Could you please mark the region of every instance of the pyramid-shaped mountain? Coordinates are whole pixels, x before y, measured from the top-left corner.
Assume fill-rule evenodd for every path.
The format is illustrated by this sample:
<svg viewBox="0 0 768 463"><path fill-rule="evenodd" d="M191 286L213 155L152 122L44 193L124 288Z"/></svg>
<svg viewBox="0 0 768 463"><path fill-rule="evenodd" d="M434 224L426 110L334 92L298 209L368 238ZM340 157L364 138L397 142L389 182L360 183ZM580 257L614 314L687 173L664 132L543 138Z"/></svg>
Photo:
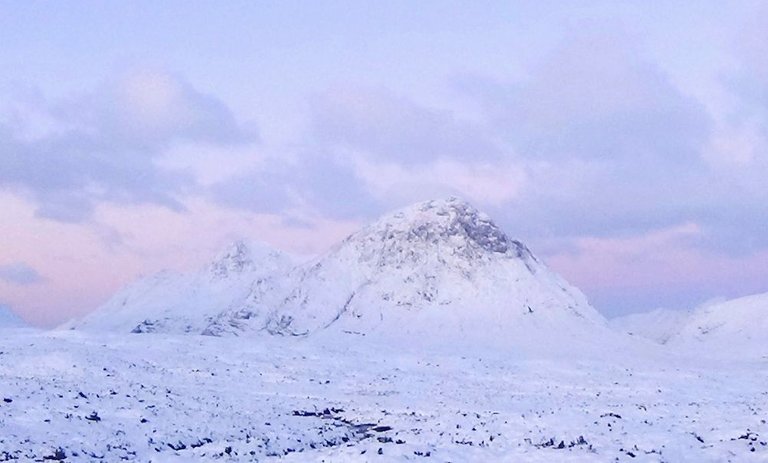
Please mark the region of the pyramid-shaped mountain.
<svg viewBox="0 0 768 463"><path fill-rule="evenodd" d="M240 333L244 331L263 331L279 335L302 336L325 331L372 337L427 338L435 337L490 338L503 343L505 339L538 336L557 338L558 333L587 333L591 327L606 325L602 316L589 305L581 293L552 272L521 243L510 238L487 216L461 200L451 199L416 204L386 216L347 238L325 255L303 266L296 267L281 280L279 291L273 281L256 282L241 307L222 313L205 332L209 334Z"/></svg>

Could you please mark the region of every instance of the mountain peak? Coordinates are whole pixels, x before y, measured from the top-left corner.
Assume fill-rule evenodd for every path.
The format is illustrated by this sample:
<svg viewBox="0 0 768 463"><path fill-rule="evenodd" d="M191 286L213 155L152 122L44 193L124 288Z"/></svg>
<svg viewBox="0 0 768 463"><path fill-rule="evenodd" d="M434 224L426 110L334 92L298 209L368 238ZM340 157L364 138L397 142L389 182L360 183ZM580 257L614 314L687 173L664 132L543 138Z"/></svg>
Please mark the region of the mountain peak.
<svg viewBox="0 0 768 463"><path fill-rule="evenodd" d="M212 274L219 277L225 277L230 274L235 273L241 273L253 269L254 263L250 247L242 240L237 240L228 246L210 265L210 269Z"/></svg>
<svg viewBox="0 0 768 463"><path fill-rule="evenodd" d="M447 243L455 247L462 248L474 255L481 253L512 255L516 257L529 257L530 253L522 243L511 239L486 215L467 202L455 197L445 199L425 201L404 208L382 218L358 234L373 240L378 239L385 242L402 241L411 243L420 241L428 244Z"/></svg>
<svg viewBox="0 0 768 463"><path fill-rule="evenodd" d="M257 273L263 274L289 268L294 265L291 256L262 242L240 239L233 242L208 265L208 272L216 279L225 279L229 277Z"/></svg>

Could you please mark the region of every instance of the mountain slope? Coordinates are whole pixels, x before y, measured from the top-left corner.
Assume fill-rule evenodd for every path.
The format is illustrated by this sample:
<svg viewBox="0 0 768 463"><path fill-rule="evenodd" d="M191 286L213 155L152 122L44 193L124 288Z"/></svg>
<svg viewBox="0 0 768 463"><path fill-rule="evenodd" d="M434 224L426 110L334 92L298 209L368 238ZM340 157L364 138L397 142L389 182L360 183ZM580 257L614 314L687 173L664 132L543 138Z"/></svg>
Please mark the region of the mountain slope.
<svg viewBox="0 0 768 463"><path fill-rule="evenodd" d="M582 294L548 269L522 243L509 239L487 216L456 198L417 204L387 216L347 238L324 256L305 266L294 269L284 280L280 291L269 284L257 284L242 306L222 314L206 331L210 334L237 333L247 330L265 330L272 334L299 336L325 331L372 337L397 338L404 341L437 338L504 344L508 342L557 343L562 339L589 338L596 329L607 332L604 319L587 302Z"/></svg>
<svg viewBox="0 0 768 463"><path fill-rule="evenodd" d="M707 304L696 309L688 321L681 329L678 335L671 339L670 344L682 349L702 350L719 355L754 357L768 357L768 343L766 336L768 332L768 293L764 293L721 302Z"/></svg>
<svg viewBox="0 0 768 463"><path fill-rule="evenodd" d="M636 313L614 318L609 321L611 327L620 332L642 337L651 340L660 344L666 344L672 338L678 335L683 326L687 323L692 315L692 311L688 310L672 310L659 308L648 312Z"/></svg>
<svg viewBox="0 0 768 463"><path fill-rule="evenodd" d="M734 358L768 358L768 344L765 340L768 329L768 293L724 301L710 302L691 310L682 311L658 309L650 312L627 315L610 320L610 326L618 331L650 339L661 344L665 344L674 351L686 354Z"/></svg>
<svg viewBox="0 0 768 463"><path fill-rule="evenodd" d="M82 329L133 332L137 333L150 332L199 333L209 324L211 319L221 312L241 302L249 292L254 281L284 272L293 265L288 257L277 251L260 244L239 241L234 243L206 267L197 273L187 274L164 271L133 283L116 294L103 306L82 320L74 323L74 327Z"/></svg>

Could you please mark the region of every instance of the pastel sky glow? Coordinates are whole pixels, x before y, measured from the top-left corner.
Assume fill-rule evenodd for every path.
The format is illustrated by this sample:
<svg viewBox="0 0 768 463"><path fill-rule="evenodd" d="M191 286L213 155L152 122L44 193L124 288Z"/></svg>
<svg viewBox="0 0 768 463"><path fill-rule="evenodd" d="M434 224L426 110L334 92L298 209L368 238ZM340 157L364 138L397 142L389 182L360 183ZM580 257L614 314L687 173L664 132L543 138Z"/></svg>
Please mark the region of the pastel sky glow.
<svg viewBox="0 0 768 463"><path fill-rule="evenodd" d="M0 0L0 285L0 300L33 324L51 326L94 309L124 283L164 268L193 270L234 239L247 236L299 254L319 253L361 225L394 208L421 200L456 195L475 203L576 286L607 316L662 307L686 309L709 299L768 291L768 7L763 1L637 2L590 1L418 2L213 2L25 2Z"/></svg>

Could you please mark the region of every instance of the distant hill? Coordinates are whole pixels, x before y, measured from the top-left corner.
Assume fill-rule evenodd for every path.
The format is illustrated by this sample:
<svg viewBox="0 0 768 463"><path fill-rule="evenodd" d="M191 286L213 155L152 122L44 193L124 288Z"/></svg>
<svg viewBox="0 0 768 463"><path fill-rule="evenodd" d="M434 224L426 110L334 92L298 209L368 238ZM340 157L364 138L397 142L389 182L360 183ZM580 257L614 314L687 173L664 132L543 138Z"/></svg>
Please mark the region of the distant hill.
<svg viewBox="0 0 768 463"><path fill-rule="evenodd" d="M754 295L705 305L696 309L681 329L678 335L671 339L670 344L680 348L703 349L716 354L723 354L736 357L761 357L768 358L768 293Z"/></svg>
<svg viewBox="0 0 768 463"><path fill-rule="evenodd" d="M712 356L768 358L768 293L764 293L725 301L710 302L689 311L656 310L651 312L628 315L610 321L610 325L620 331L644 337L668 345L672 350L695 352Z"/></svg>

